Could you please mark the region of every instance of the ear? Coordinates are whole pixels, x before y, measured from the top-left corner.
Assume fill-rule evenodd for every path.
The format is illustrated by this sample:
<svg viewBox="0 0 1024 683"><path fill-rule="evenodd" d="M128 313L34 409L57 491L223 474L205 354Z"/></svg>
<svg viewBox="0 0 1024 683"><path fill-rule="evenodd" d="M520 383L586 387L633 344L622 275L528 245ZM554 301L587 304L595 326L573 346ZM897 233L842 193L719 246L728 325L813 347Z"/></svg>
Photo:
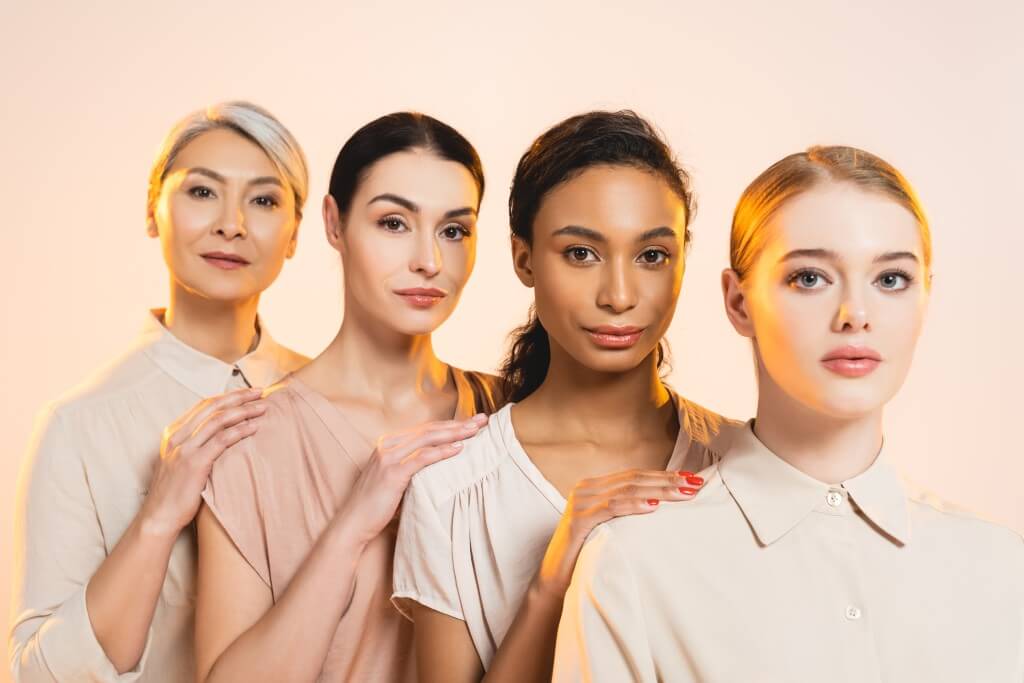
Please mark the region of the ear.
<svg viewBox="0 0 1024 683"><path fill-rule="evenodd" d="M532 250L530 245L523 239L514 235L511 240L513 263L516 274L522 283L526 286L532 288L534 285L534 277L532 269Z"/></svg>
<svg viewBox="0 0 1024 683"><path fill-rule="evenodd" d="M328 194L323 198L322 213L326 236L328 241L339 253L343 253L343 227L339 209L334 197Z"/></svg>
<svg viewBox="0 0 1024 683"><path fill-rule="evenodd" d="M147 207L146 226L146 231L148 236L152 238L156 238L160 236L155 218L153 207Z"/></svg>
<svg viewBox="0 0 1024 683"><path fill-rule="evenodd" d="M721 282L726 314L736 331L744 337L755 339L754 326L748 312L746 294L743 289L741 280L737 272L730 268L722 271Z"/></svg>
<svg viewBox="0 0 1024 683"><path fill-rule="evenodd" d="M294 256L297 246L297 242L299 231L301 216L296 216L296 223L286 251L285 258L290 259Z"/></svg>

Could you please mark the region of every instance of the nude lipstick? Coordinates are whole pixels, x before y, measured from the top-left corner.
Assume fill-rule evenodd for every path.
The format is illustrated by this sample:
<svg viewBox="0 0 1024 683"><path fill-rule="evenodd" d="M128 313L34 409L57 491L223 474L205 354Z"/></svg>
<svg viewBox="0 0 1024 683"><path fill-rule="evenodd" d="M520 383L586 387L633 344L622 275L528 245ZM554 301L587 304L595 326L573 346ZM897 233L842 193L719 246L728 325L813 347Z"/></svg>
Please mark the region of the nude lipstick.
<svg viewBox="0 0 1024 683"><path fill-rule="evenodd" d="M447 296L447 292L436 288L426 288L419 287L395 290L394 293L400 297L412 307L420 309L427 309L439 303Z"/></svg>
<svg viewBox="0 0 1024 683"><path fill-rule="evenodd" d="M854 378L866 376L875 370L883 359L875 350L865 346L846 345L832 350L821 359L822 364L830 371L844 377Z"/></svg>
<svg viewBox="0 0 1024 683"><path fill-rule="evenodd" d="M239 255L226 252L214 251L201 254L201 257L208 263L224 270L232 270L242 268L249 265L250 262Z"/></svg>
<svg viewBox="0 0 1024 683"><path fill-rule="evenodd" d="M600 347L610 349L628 349L638 342L643 333L644 328L633 326L619 326L603 325L592 328L584 328L594 343Z"/></svg>

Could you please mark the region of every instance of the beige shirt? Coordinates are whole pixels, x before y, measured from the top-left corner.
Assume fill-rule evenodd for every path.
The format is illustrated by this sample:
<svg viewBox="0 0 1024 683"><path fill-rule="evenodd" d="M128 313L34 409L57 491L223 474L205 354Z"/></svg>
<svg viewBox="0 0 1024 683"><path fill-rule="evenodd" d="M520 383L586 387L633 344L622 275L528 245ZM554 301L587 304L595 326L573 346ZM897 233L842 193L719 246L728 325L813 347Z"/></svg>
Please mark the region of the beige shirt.
<svg viewBox="0 0 1024 683"><path fill-rule="evenodd" d="M216 463L203 498L245 560L268 587L275 601L281 597L310 551L356 483L374 447L336 406L292 375L267 395L268 407L256 434L228 450ZM319 678L324 681L415 681L411 625L394 610L389 602L395 535L394 524L367 546L357 566L353 596L333 638ZM451 374L458 390L456 419L494 410L493 378L452 368Z"/></svg>
<svg viewBox="0 0 1024 683"><path fill-rule="evenodd" d="M529 585L537 571L551 537L567 504L563 496L538 470L517 439L512 427L510 403L494 415L483 430L467 442L462 453L417 473L406 494L396 550L393 597L396 605L408 616L410 600L465 622L484 667L488 667L512 622ZM667 470L699 470L715 461L737 426L684 399L675 397L681 428Z"/></svg>
<svg viewBox="0 0 1024 683"><path fill-rule="evenodd" d="M883 455L863 474L834 487L811 478L768 451L747 426L720 463L706 472L707 484L694 502L665 505L651 516L616 520L597 529L586 543L565 601L556 650L555 681L657 681L721 683L863 683L880 682L1019 683L1024 680L1024 543L1019 535L908 492Z"/></svg>
<svg viewBox="0 0 1024 683"><path fill-rule="evenodd" d="M15 681L190 681L194 679L193 637L194 583L196 551L193 527L185 529L175 543L143 657L136 669L119 677L95 637L86 609L84 589L140 509L156 463L163 429L200 400L249 383L255 386L269 385L306 361L303 357L276 344L264 328L257 348L232 366L183 344L159 323L156 310L149 315L138 341L117 361L42 412L19 483L16 517L12 621L9 643L11 667Z"/></svg>

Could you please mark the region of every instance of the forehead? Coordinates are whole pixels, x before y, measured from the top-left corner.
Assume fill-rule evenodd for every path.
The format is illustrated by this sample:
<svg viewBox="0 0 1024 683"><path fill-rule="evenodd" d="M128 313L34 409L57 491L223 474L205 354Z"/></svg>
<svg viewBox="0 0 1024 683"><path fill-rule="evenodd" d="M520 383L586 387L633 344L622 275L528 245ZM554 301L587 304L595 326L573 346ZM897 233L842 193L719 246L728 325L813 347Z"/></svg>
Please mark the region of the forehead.
<svg viewBox="0 0 1024 683"><path fill-rule="evenodd" d="M204 167L225 175L270 176L279 177L278 169L259 145L235 131L225 128L217 128L202 133L182 147L168 172L187 168Z"/></svg>
<svg viewBox="0 0 1024 683"><path fill-rule="evenodd" d="M432 152L424 150L409 150L388 155L372 164L359 185L356 193L369 199L383 193L390 193L402 196L421 206L436 206L445 210L464 206L477 207L479 194L475 180L467 168L461 163L442 158Z"/></svg>
<svg viewBox="0 0 1024 683"><path fill-rule="evenodd" d="M621 231L629 233L665 226L678 228L681 232L685 227L686 220L685 205L662 178L651 172L627 166L594 166L556 187L545 196L535 219L536 232L551 232L567 225L576 225L601 231L609 235Z"/></svg>
<svg viewBox="0 0 1024 683"><path fill-rule="evenodd" d="M914 253L923 261L923 247L920 226L915 216L895 200L880 193L862 190L848 183L826 183L806 191L787 201L765 226L767 237L764 250L778 256L795 249L827 249L837 253L846 260L872 259L880 253L902 251Z"/></svg>

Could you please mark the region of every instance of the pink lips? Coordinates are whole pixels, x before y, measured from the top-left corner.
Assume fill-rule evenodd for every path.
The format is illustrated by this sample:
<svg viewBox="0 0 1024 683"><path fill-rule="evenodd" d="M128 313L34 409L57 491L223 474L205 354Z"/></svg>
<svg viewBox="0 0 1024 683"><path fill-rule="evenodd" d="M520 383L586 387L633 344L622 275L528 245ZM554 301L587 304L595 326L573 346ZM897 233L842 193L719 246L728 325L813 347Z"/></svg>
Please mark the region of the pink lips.
<svg viewBox="0 0 1024 683"><path fill-rule="evenodd" d="M584 328L597 346L609 349L628 349L637 343L644 332L644 328L633 326L617 326L603 325L592 328Z"/></svg>
<svg viewBox="0 0 1024 683"><path fill-rule="evenodd" d="M249 265L249 261L238 255L226 252L215 251L204 253L201 255L204 260L218 268L225 270L232 270L244 267Z"/></svg>
<svg viewBox="0 0 1024 683"><path fill-rule="evenodd" d="M397 289L393 291L414 308L424 309L429 308L439 303L447 296L447 292L436 288L418 288Z"/></svg>
<svg viewBox="0 0 1024 683"><path fill-rule="evenodd" d="M859 346L849 345L833 349L821 359L822 364L829 370L842 376L853 378L865 376L874 371L882 361L881 356L874 350L866 346Z"/></svg>

